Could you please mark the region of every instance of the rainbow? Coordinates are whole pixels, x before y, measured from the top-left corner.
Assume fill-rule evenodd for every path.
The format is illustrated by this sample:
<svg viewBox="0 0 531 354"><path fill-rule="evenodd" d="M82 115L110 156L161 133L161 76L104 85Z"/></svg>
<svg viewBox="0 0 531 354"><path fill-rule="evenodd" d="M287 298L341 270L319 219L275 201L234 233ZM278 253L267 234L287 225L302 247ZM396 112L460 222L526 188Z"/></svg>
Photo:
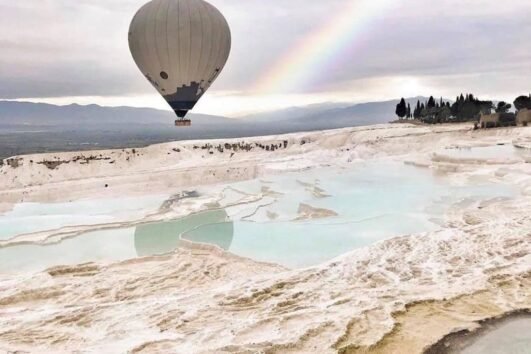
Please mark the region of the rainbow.
<svg viewBox="0 0 531 354"><path fill-rule="evenodd" d="M269 70L265 70L252 87L252 91L257 93L294 92L301 88L307 88L314 85L321 78L332 69L340 65L343 58L354 51L365 39L364 34L370 30L371 24L389 10L392 4L398 2L394 0L348 0L343 11L307 36L285 53Z"/></svg>

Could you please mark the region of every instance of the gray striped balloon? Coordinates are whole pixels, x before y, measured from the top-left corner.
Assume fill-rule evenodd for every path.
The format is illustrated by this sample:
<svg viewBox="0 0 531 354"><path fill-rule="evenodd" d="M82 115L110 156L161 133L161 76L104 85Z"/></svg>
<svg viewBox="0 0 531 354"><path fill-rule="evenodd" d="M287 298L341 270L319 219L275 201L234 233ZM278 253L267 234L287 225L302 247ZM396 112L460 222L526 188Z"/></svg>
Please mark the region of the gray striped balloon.
<svg viewBox="0 0 531 354"><path fill-rule="evenodd" d="M152 0L141 8L136 14L131 23L129 33L129 46L133 57L138 67L144 75L165 99L180 118L185 117L218 76L227 62L231 47L231 34L227 21L217 8L202 0Z"/></svg>

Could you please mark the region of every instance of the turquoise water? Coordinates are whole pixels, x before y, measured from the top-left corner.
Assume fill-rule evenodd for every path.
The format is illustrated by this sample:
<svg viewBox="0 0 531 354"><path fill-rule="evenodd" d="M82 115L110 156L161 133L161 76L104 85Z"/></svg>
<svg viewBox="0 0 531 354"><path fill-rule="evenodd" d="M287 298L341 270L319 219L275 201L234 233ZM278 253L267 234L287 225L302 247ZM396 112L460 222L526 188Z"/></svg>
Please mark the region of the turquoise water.
<svg viewBox="0 0 531 354"><path fill-rule="evenodd" d="M139 218L144 216L147 210L156 211L168 196L157 195L139 197L90 200L85 200L63 203L27 203L17 204L13 210L0 216L0 240L7 240L18 235L57 229L68 226L83 225L92 225L117 222L127 218Z"/></svg>
<svg viewBox="0 0 531 354"><path fill-rule="evenodd" d="M34 244L14 246L12 247L0 248L0 273L6 273L40 271L58 265L72 265L85 263L95 261L117 261L129 259L137 257L134 246L133 238L134 234L134 229L122 229L120 230L111 230L87 233L78 237L65 240L57 244L43 246Z"/></svg>
<svg viewBox="0 0 531 354"><path fill-rule="evenodd" d="M130 228L90 232L74 238L64 240L58 244L46 245L31 244L0 248L0 273L38 271L58 265L72 265L90 262L101 262L120 261L140 257L165 254L174 251L180 244L180 234L203 224L222 223L216 230L217 245L228 250L232 242L233 228L225 211L219 210L190 216L176 221L153 223Z"/></svg>
<svg viewBox="0 0 531 354"><path fill-rule="evenodd" d="M435 229L435 225L414 215L406 217L400 221L390 215L358 223L296 222L274 222L265 224L252 222L233 222L234 232L233 242L227 251L235 254L262 261L280 264L293 268L315 265L333 258L351 250L362 247L392 236L425 231ZM183 238L192 241L218 245L218 235L217 230L221 225L206 225L197 229L184 234Z"/></svg>
<svg viewBox="0 0 531 354"><path fill-rule="evenodd" d="M513 188L505 185L486 184L462 187L451 186L446 178L434 176L431 171L393 162L380 162L361 165L354 169L341 171L323 169L276 177L267 181L266 185L275 192L283 193L274 204L243 220L234 220L234 237L229 252L262 261L277 263L294 268L318 264L355 249L395 236L431 231L440 227L437 223L453 204L466 200L480 200L501 197L512 197L517 193ZM300 203L335 211L337 216L317 220L295 221ZM216 243L216 233L212 225L206 225L183 234L183 238L197 242ZM258 193L264 185L264 181L252 181L235 184L234 188L249 193ZM318 198L311 192L316 185L330 197ZM277 218L272 220L266 216L268 212L278 214Z"/></svg>
<svg viewBox="0 0 531 354"><path fill-rule="evenodd" d="M176 221L152 224L133 229L93 232L50 246L27 245L0 249L0 271L8 272L18 268L30 270L61 264L71 264L92 261L111 261L171 252L180 245L180 235L190 241L214 244L235 254L263 261L272 262L295 268L318 264L350 251L391 237L434 230L440 227L438 223L453 204L467 200L471 202L491 198L515 196L517 190L502 184L482 184L471 186L452 186L446 178L434 175L430 170L422 169L396 162L378 161L364 164L357 164L348 169L324 168L221 186L219 190L225 190L225 199L235 203L246 195L264 195L259 209L256 203L204 213ZM336 216L303 220L305 215L298 212L301 204L334 212Z"/></svg>

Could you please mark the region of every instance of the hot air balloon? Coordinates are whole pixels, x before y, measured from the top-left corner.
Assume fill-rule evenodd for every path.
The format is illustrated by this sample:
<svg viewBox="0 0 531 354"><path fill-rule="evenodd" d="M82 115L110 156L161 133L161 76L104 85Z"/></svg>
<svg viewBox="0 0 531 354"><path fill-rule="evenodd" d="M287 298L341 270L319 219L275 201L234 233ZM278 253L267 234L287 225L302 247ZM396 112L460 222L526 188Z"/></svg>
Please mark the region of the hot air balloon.
<svg viewBox="0 0 531 354"><path fill-rule="evenodd" d="M187 126L192 123L184 118L195 105L216 79L226 64L231 48L231 34L227 21L218 9L203 0L152 0L139 9L131 23L129 33L129 47L134 60L142 73L164 98L179 118L176 122L176 126Z"/></svg>

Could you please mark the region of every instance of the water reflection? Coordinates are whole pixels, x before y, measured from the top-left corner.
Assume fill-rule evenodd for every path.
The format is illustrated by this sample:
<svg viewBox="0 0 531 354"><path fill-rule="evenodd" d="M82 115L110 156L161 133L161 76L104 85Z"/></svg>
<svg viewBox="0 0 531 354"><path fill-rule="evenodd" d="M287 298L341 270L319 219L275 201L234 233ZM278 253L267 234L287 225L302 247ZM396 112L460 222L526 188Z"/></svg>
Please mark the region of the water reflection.
<svg viewBox="0 0 531 354"><path fill-rule="evenodd" d="M224 210L215 210L194 215L178 220L174 221L142 225L136 228L134 236L135 249L139 257L163 254L173 251L180 246L180 235L188 231L193 233L193 230L205 225L212 226L205 238L194 238L195 242L214 244L225 250L229 249L233 241L234 229L233 223L229 219L227 212Z"/></svg>
<svg viewBox="0 0 531 354"><path fill-rule="evenodd" d="M207 242L228 250L233 242L234 227L225 210L214 210L183 218L175 221L155 223L132 228L105 230L89 232L73 238L63 240L59 243L47 245L31 244L18 245L0 248L0 273L30 272L41 271L54 266L63 265L72 265L90 262L105 262L120 261L134 258L164 254L172 252L180 246L180 235L185 232L206 225L213 224L214 229L208 235L208 239L198 239L197 242Z"/></svg>
<svg viewBox="0 0 531 354"><path fill-rule="evenodd" d="M430 171L390 161L378 161L359 165L349 169L319 169L272 177L266 186L260 180L248 181L229 185L232 191L239 190L236 196L226 192L224 202L233 204L243 195L252 195L264 199L256 203L242 202L238 205L229 206L227 210L212 210L177 220L121 229L91 232L50 246L28 245L0 249L0 271L12 272L20 269L40 270L56 265L77 264L87 262L108 262L169 253L181 245L180 237L189 241L216 245L234 254L258 260L276 263L295 268L318 264L355 249L395 236L431 231L440 227L441 221L454 204L473 203L486 199L516 196L516 187L501 184L477 183L455 187L446 178L435 176ZM317 209L333 211L338 216L300 221L300 207L303 203Z"/></svg>

